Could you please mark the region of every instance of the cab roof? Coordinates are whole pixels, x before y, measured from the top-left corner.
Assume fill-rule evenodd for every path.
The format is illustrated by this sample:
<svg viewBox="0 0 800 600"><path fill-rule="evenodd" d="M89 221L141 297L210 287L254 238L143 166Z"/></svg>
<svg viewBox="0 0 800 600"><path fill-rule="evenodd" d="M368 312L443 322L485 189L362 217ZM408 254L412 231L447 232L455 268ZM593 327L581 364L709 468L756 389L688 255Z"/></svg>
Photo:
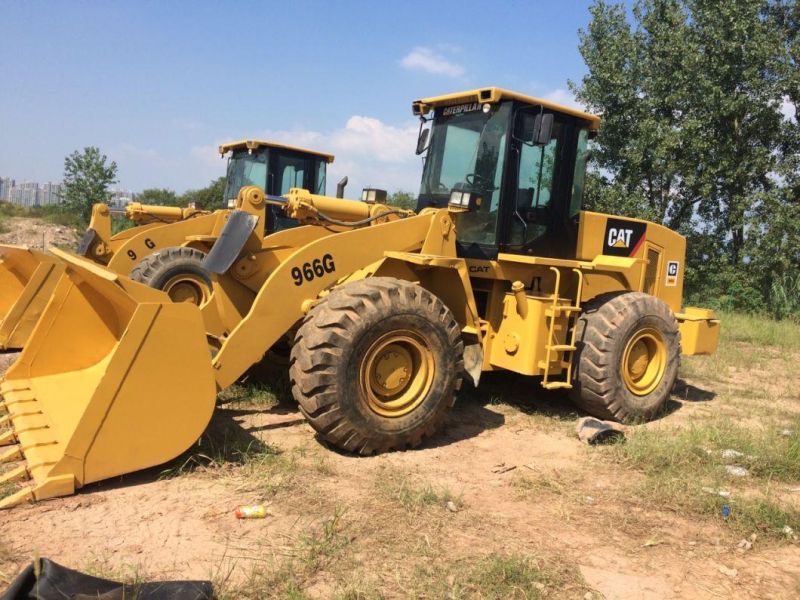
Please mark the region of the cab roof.
<svg viewBox="0 0 800 600"><path fill-rule="evenodd" d="M249 139L245 139L221 144L219 147L219 153L223 155L230 151L242 149L253 150L265 147L291 151L303 154L307 154L325 159L327 163L334 163L334 156L330 154L322 152L270 141Z"/></svg>
<svg viewBox="0 0 800 600"><path fill-rule="evenodd" d="M551 110L579 118L588 122L590 130L598 130L600 123L600 117L583 111L544 99L530 96L497 87L486 87L421 99L412 103L412 110L414 115L425 115L433 108L440 106L448 106L473 102L478 103L495 103L506 99L519 101L526 104L539 105Z"/></svg>

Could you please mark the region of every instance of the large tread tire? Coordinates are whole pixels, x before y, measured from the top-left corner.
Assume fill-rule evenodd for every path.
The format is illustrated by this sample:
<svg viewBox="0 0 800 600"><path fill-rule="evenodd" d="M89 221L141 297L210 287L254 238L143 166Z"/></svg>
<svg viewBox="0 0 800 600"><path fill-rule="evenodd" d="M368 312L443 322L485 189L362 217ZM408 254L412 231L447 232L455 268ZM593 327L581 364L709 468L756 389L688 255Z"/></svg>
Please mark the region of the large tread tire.
<svg viewBox="0 0 800 600"><path fill-rule="evenodd" d="M162 290L178 277L184 276L192 281L197 287L197 293L206 298L210 296L212 291L212 283L209 274L201 265L206 255L202 251L188 247L170 247L154 253L144 258L132 271L130 275L131 279L157 289Z"/></svg>
<svg viewBox="0 0 800 600"><path fill-rule="evenodd" d="M662 411L676 380L680 361L680 337L677 320L668 305L658 298L639 292L603 295L587 303L576 324L576 346L571 396L574 403L589 414L598 418L626 422L639 422L651 420ZM666 363L660 382L653 390L645 395L634 394L624 382L622 361L626 346L633 336L645 329L656 330L661 333L665 345Z"/></svg>
<svg viewBox="0 0 800 600"><path fill-rule="evenodd" d="M403 280L375 277L341 286L322 299L307 315L297 333L290 360L290 377L293 394L303 414L322 439L340 449L364 455L417 446L440 428L454 402L456 390L460 389L464 348L460 329L452 313L439 298L420 286ZM375 340L399 330L413 331L426 342L435 365L430 386L420 403L407 414L387 417L372 410L361 387L361 364Z"/></svg>

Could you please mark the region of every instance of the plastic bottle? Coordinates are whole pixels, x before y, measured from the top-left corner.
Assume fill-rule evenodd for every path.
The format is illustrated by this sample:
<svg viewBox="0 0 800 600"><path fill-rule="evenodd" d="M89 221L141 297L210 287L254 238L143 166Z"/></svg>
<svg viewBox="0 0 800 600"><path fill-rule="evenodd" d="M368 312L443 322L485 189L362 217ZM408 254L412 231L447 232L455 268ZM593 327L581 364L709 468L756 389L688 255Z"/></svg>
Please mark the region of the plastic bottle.
<svg viewBox="0 0 800 600"><path fill-rule="evenodd" d="M237 508L235 512L236 519L256 519L265 518L267 514L266 509L264 505L244 505Z"/></svg>

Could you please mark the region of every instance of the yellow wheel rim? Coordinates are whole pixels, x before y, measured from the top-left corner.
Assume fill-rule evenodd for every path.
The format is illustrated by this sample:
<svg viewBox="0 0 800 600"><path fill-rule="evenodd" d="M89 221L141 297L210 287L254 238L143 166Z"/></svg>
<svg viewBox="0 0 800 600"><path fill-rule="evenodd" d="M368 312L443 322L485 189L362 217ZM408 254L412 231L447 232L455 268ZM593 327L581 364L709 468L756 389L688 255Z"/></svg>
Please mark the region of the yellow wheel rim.
<svg viewBox="0 0 800 600"><path fill-rule="evenodd" d="M360 387L370 409L377 414L386 417L399 417L411 413L424 399L432 386L435 370L433 354L425 340L415 332L403 330L388 333L382 336L371 345L361 362L360 371Z"/></svg>
<svg viewBox="0 0 800 600"><path fill-rule="evenodd" d="M211 292L205 279L199 276L187 273L183 273L170 278L161 289L169 295L173 302L188 302L199 306L205 303L208 299Z"/></svg>
<svg viewBox="0 0 800 600"><path fill-rule="evenodd" d="M667 353L666 344L660 331L652 328L647 328L638 331L632 336L626 345L622 358L621 368L624 384L631 393L640 396L644 396L654 391L662 381L667 365Z"/></svg>

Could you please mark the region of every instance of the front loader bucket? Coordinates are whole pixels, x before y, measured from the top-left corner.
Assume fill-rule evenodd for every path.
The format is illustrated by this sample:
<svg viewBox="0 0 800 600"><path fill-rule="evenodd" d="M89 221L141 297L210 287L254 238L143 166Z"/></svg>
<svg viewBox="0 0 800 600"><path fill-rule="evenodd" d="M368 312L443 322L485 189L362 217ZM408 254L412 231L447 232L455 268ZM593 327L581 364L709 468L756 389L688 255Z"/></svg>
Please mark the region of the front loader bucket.
<svg viewBox="0 0 800 600"><path fill-rule="evenodd" d="M30 478L33 482L0 501L0 509L22 502L69 494L86 484L157 465L176 457L201 436L214 409L216 387L200 309L188 303L172 303L167 295L62 251L53 251L65 264L65 271L24 350L0 383L0 424L0 461L21 463L0 475L0 490L11 481Z"/></svg>
<svg viewBox="0 0 800 600"><path fill-rule="evenodd" d="M24 346L43 311L64 269L63 264L53 256L42 252L24 247L0 245L0 349L20 349Z"/></svg>

